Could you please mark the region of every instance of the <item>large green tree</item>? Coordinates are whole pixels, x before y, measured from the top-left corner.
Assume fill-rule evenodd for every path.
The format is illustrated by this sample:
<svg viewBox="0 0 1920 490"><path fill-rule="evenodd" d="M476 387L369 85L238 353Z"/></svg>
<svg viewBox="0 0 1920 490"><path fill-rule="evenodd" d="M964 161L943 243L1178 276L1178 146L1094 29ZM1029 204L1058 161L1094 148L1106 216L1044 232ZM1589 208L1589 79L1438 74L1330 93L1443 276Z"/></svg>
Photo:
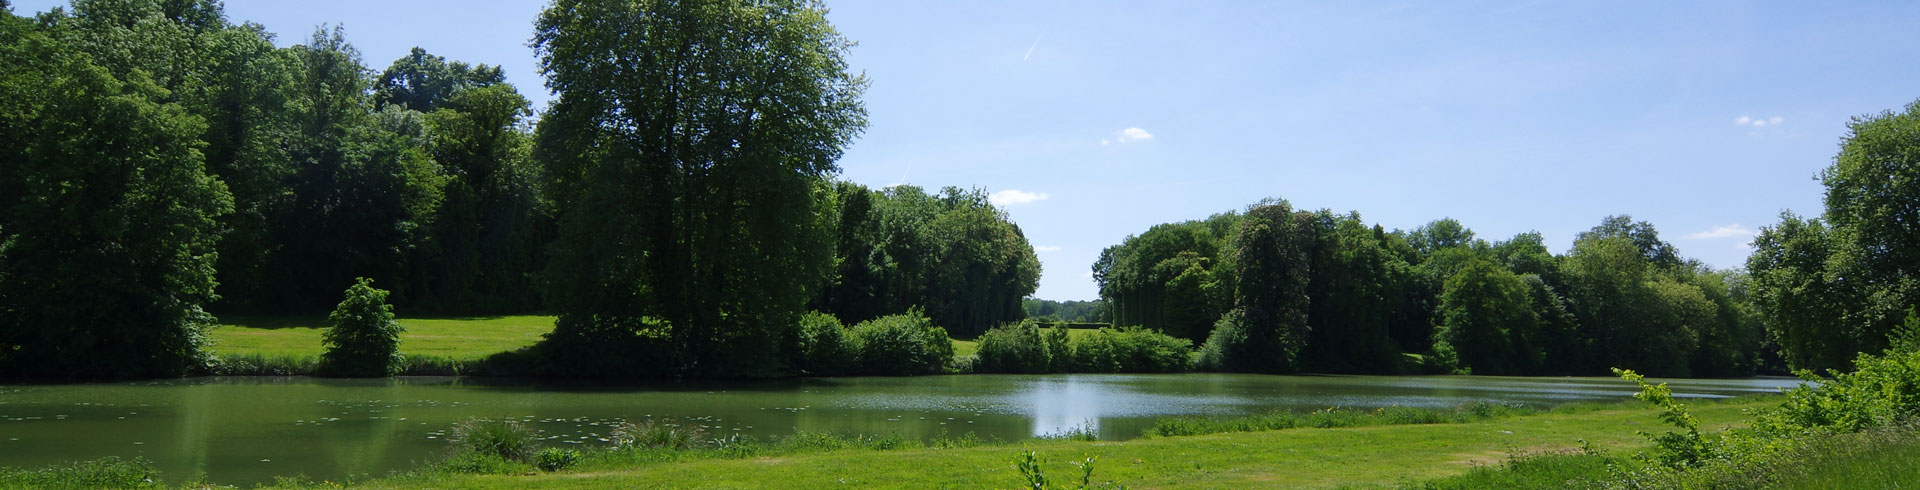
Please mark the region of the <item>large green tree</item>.
<svg viewBox="0 0 1920 490"><path fill-rule="evenodd" d="M1265 201L1248 209L1229 246L1232 256L1235 298L1234 308L1224 315L1208 339L1206 363L1211 367L1231 371L1262 372L1290 372L1299 369L1300 353L1308 338L1309 287L1314 214L1306 212L1295 212L1287 201Z"/></svg>
<svg viewBox="0 0 1920 490"><path fill-rule="evenodd" d="M206 125L178 105L164 102L168 94L141 68L118 74L92 62L92 57L41 32L31 22L0 11L0 106L0 199L0 371L37 376L80 377L121 377L183 374L203 361L203 330L214 322L200 307L214 296L213 249L216 218L232 208L226 188L205 171L199 138Z"/></svg>
<svg viewBox="0 0 1920 490"><path fill-rule="evenodd" d="M850 43L829 25L818 2L774 2L561 0L551 4L538 18L533 43L549 88L557 94L538 131L537 143L560 215L560 235L550 272L549 302L561 315L545 346L563 371L599 374L764 375L788 372L785 350L794 348L798 317L829 269L832 250L824 207L816 204L839 155L865 125L864 79L849 73L844 57Z"/></svg>
<svg viewBox="0 0 1920 490"><path fill-rule="evenodd" d="M1474 260L1445 282L1439 303L1439 327L1436 332L1436 342L1447 342L1458 355L1460 362L1477 374L1527 374L1542 364L1544 352L1538 348L1539 320L1532 307L1527 284L1518 276L1500 266L1484 260Z"/></svg>

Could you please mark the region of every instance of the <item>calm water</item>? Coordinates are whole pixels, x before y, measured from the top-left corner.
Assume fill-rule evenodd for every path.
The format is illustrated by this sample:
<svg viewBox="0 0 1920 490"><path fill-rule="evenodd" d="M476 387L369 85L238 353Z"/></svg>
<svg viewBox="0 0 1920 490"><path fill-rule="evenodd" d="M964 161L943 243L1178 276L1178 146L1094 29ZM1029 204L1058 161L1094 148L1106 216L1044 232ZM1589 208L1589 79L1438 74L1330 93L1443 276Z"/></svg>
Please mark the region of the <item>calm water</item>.
<svg viewBox="0 0 1920 490"><path fill-rule="evenodd" d="M202 474L221 484L252 484L279 475L305 474L318 480L381 474L445 452L445 430L467 417L512 417L543 431L549 446L597 445L615 421L650 419L706 426L710 434L786 435L801 430L930 438L974 433L983 438L1016 439L1090 426L1104 439L1136 438L1155 418L1173 415L1238 415L1284 409L1403 406L1444 408L1475 401L1549 406L1566 402L1625 399L1635 391L1629 383L1610 378L1185 375L1127 375L943 376L907 378L858 378L644 385L566 384L444 378L403 378L388 380L339 380L304 378L207 378L112 384L0 386L0 466L33 466L108 456L143 457L156 462L166 480L175 482ZM1776 391L1799 383L1790 377L1732 380L1669 380L1680 396L1719 397Z"/></svg>

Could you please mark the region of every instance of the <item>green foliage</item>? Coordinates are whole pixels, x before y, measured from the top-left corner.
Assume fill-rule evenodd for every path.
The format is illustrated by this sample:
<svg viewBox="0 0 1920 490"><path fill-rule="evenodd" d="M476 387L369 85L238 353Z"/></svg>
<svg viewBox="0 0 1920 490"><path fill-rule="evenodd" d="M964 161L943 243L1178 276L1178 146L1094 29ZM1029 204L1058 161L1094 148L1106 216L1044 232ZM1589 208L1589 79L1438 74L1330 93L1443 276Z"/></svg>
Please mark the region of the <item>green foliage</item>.
<svg viewBox="0 0 1920 490"><path fill-rule="evenodd" d="M1151 437L1187 436L1234 432L1248 432L1305 428L1328 428L1391 425L1466 423L1535 413L1535 410L1515 405L1499 405L1480 402L1462 404L1449 410L1402 407L1387 407L1368 410L1337 407L1315 410L1304 414L1288 411L1275 411L1269 413L1227 418L1211 417L1171 417L1159 419L1144 434Z"/></svg>
<svg viewBox="0 0 1920 490"><path fill-rule="evenodd" d="M1044 332L1044 340L1049 356L1049 364L1048 368L1050 372L1065 372L1073 370L1074 348L1069 329L1062 325L1057 324Z"/></svg>
<svg viewBox="0 0 1920 490"><path fill-rule="evenodd" d="M1083 337L1076 342L1072 349L1073 369L1077 372L1111 373L1126 372L1168 373L1185 371L1188 367L1192 345L1191 341L1137 327L1128 327L1119 329L1102 328L1095 334Z"/></svg>
<svg viewBox="0 0 1920 490"><path fill-rule="evenodd" d="M1036 323L1032 321L1024 321L1016 324L1008 324L988 330L977 339L979 343L978 360L975 366L976 372L989 373L1041 373L1053 371L1052 357L1058 355L1072 357L1072 352L1054 352L1047 343Z"/></svg>
<svg viewBox="0 0 1920 490"><path fill-rule="evenodd" d="M413 47L408 55L394 61L373 83L375 99L382 104L400 105L418 112L432 112L465 89L503 84L505 78L502 69L482 64L476 67L457 61L449 63L444 57L429 54L423 48Z"/></svg>
<svg viewBox="0 0 1920 490"><path fill-rule="evenodd" d="M543 471L552 472L571 468L578 465L582 458L580 453L574 449L546 448L535 454L533 461L535 466Z"/></svg>
<svg viewBox="0 0 1920 490"><path fill-rule="evenodd" d="M1065 301L1058 301L1030 298L1022 300L1024 313L1030 318L1072 323L1111 323L1112 311L1109 304L1102 300L1084 301L1069 300Z"/></svg>
<svg viewBox="0 0 1920 490"><path fill-rule="evenodd" d="M1136 325L1193 340L1206 339L1214 321L1232 305L1231 283L1225 280L1221 266L1227 240L1237 227L1240 217L1236 212L1213 215L1207 220L1158 225L1137 236L1129 236L1121 244L1105 249L1093 267L1093 276L1100 285L1102 299L1111 308L1112 322L1117 325Z"/></svg>
<svg viewBox="0 0 1920 490"><path fill-rule="evenodd" d="M800 349L801 357L796 364L804 374L816 376L832 376L856 371L859 353L842 323L831 315L819 312L810 312L800 318Z"/></svg>
<svg viewBox="0 0 1920 490"><path fill-rule="evenodd" d="M1654 435L1643 431L1639 433L1654 443L1653 460L1665 466L1678 468L1698 466L1709 460L1725 457L1727 453L1725 439L1709 439L1702 435L1699 429L1700 423L1688 410L1686 405L1678 402L1666 384L1651 385L1645 382L1643 376L1631 370L1615 369L1614 373L1623 379L1634 383L1641 389L1634 396L1663 410L1661 417L1663 421L1683 432L1670 432Z"/></svg>
<svg viewBox="0 0 1920 490"><path fill-rule="evenodd" d="M1013 460L1015 469L1021 474L1024 484L1022 488L1034 490L1043 490L1066 489L1083 490L1093 488L1107 488L1124 489L1124 486L1117 485L1110 481L1102 483L1096 486L1092 484L1092 475L1096 458L1090 456L1081 461L1072 463L1080 472L1078 484L1070 487L1055 485L1045 476L1041 460L1035 451L1026 451Z"/></svg>
<svg viewBox="0 0 1920 490"><path fill-rule="evenodd" d="M0 488L27 488L53 490L133 489L163 489L167 486L157 480L158 472L150 461L140 458L128 460L115 457L108 457L99 459L35 469L0 468Z"/></svg>
<svg viewBox="0 0 1920 490"><path fill-rule="evenodd" d="M1207 343L1221 347L1207 351L1217 356L1212 365L1222 370L1250 372L1291 372L1298 368L1298 354L1307 340L1310 268L1308 260L1313 214L1304 212L1294 212L1286 201L1261 203L1249 209L1231 242L1234 284L1237 294L1235 308L1224 315Z"/></svg>
<svg viewBox="0 0 1920 490"><path fill-rule="evenodd" d="M853 341L858 351L860 373L871 375L909 375L942 373L953 360L953 347L945 329L933 324L931 320L916 309L905 314L885 316L857 324L851 330Z"/></svg>
<svg viewBox="0 0 1920 490"><path fill-rule="evenodd" d="M328 350L321 356L321 365L324 372L340 376L388 376L398 373L404 359L398 349L399 335L406 330L396 322L390 306L386 302L388 291L373 288L371 279L361 278L344 292L344 298L328 317L333 326L324 334L323 342Z"/></svg>
<svg viewBox="0 0 1920 490"><path fill-rule="evenodd" d="M539 437L537 432L512 419L471 418L454 425L447 438L458 453L496 457L509 461L525 462L534 456Z"/></svg>
<svg viewBox="0 0 1920 490"><path fill-rule="evenodd" d="M640 423L623 421L615 425L610 432L609 438L611 447L615 449L642 448L665 449L690 449L706 441L705 431L696 425L685 426L663 423L648 420Z"/></svg>
<svg viewBox="0 0 1920 490"><path fill-rule="evenodd" d="M1861 355L1854 362L1856 370L1850 373L1829 372L1831 378L1821 379L1806 371L1799 373L1810 382L1787 391L1787 399L1780 407L1761 413L1754 426L1766 433L1788 435L1809 432L1851 432L1891 425L1920 416L1920 351L1893 351L1882 355Z"/></svg>
<svg viewBox="0 0 1920 490"><path fill-rule="evenodd" d="M0 14L0 97L0 181L0 372L32 376L107 378L181 375L204 364L204 329L214 321L201 307L214 297L214 245L219 217L233 208L226 186L207 173L199 135L207 128L205 121L169 100L168 92L144 70L116 71L26 19Z"/></svg>
<svg viewBox="0 0 1920 490"><path fill-rule="evenodd" d="M1460 365L1480 374L1504 375L1530 372L1542 363L1542 353L1532 347L1539 333L1538 319L1533 310L1525 283L1517 276L1490 262L1475 260L1447 280L1440 298L1440 325L1436 332L1436 344L1444 342L1457 352Z"/></svg>
<svg viewBox="0 0 1920 490"><path fill-rule="evenodd" d="M666 347L641 354L643 361L617 361L621 369L656 375L759 376L786 374L798 317L832 268L833 245L821 199L823 179L835 170L835 161L867 121L859 98L867 82L849 71L844 56L851 44L828 24L823 6L811 2L709 3L564 0L552 3L537 19L532 43L555 98L540 121L535 150L561 224L547 278L546 297L561 317L545 348L558 363L581 357L613 357L610 351L663 340ZM575 370L606 373L605 366L587 365Z"/></svg>
<svg viewBox="0 0 1920 490"><path fill-rule="evenodd" d="M964 338L976 336L993 326L1019 320L1026 315L1021 300L1036 289L1041 265L1021 229L981 191L949 187L930 195L918 187L902 185L876 191L853 183L835 183L828 197L832 222L826 226L837 230L833 279L813 300L815 307L849 322L863 321L917 306L952 335Z"/></svg>

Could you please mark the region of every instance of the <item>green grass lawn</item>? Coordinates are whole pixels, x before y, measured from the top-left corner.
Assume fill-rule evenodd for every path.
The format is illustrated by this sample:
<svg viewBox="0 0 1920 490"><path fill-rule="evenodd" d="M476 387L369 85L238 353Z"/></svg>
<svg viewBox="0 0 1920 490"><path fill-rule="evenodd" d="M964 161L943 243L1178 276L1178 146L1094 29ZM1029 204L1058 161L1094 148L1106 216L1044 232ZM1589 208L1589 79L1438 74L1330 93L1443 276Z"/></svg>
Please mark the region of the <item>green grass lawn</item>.
<svg viewBox="0 0 1920 490"><path fill-rule="evenodd" d="M1057 483L1075 479L1079 471L1068 463L1095 456L1094 482L1113 481L1131 488L1386 488L1463 473L1480 466L1499 464L1514 455L1577 450L1581 440L1617 453L1629 453L1648 446L1636 430L1665 431L1652 407L1623 406L1573 413L1560 412L1461 424L1403 425L1329 429L1299 429L1118 441L1036 441L962 448L893 450L849 449L769 457L727 458L594 465L551 474L483 475L433 473L364 483L373 488L824 488L1016 488L1023 484L1011 461L1023 451L1038 451L1049 477ZM1727 427L1745 419L1742 410L1778 404L1777 397L1694 405L1694 413L1707 428Z"/></svg>
<svg viewBox="0 0 1920 490"><path fill-rule="evenodd" d="M443 357L466 360L476 360L495 353L522 348L538 342L542 335L552 330L555 316L498 316L462 318L399 318L399 322L407 331L401 335L400 350L405 354ZM217 355L253 354L277 357L317 357L325 351L321 341L323 332L330 326L324 317L257 317L234 316L221 318L225 324L212 330L210 335L215 342L211 350Z"/></svg>
<svg viewBox="0 0 1920 490"><path fill-rule="evenodd" d="M476 360L495 353L514 350L534 344L553 328L554 316L527 315L509 316L448 318L399 318L399 323L408 330L402 334L401 350L403 354L435 356L466 360ZM274 357L318 357L324 350L321 342L322 334L329 324L323 317L222 316L223 324L211 332L216 356L250 354ZM969 340L953 340L956 358L978 353L978 342ZM1069 329L1069 337L1077 340L1098 331L1090 329Z"/></svg>

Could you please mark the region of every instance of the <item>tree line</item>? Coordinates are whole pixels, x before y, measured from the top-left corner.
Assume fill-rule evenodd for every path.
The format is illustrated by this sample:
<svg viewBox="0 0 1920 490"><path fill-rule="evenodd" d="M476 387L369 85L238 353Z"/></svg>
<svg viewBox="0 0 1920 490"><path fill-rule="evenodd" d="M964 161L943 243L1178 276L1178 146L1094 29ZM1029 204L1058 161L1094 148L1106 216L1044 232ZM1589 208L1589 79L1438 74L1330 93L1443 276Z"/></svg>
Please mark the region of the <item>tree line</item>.
<svg viewBox="0 0 1920 490"><path fill-rule="evenodd" d="M964 336L1023 316L1020 300L1033 292L1040 266L1020 229L975 189L868 188L834 180L839 154L865 126L864 79L849 73L843 56L850 44L827 24L819 2L555 2L539 17L533 43L554 102L539 115L498 67L445 59L418 48L380 70L370 69L339 27L318 29L302 43L281 49L260 24L229 21L217 0L75 0L70 7L27 17L0 12L0 226L0 372L56 377L126 377L193 373L210 362L204 339L217 311L324 313L361 277L391 291L392 304L412 314L558 313L560 321L537 351L554 373L602 375L755 376L793 373L801 313L818 309L853 325L918 307L935 323ZM646 359L643 367L596 357Z"/></svg>
<svg viewBox="0 0 1920 490"><path fill-rule="evenodd" d="M1105 250L1093 269L1103 297L1113 305L1117 324L1145 326L1202 343L1201 367L1228 371L1371 373L1445 372L1592 375L1620 365L1666 376L1746 376L1769 368L1768 340L1749 300L1747 275L1735 270L1715 270L1681 256L1646 222L1613 215L1579 236L1569 253L1553 255L1535 231L1490 243L1454 219L1441 219L1407 232L1366 224L1358 213L1298 210L1284 200L1270 200L1203 220L1160 225Z"/></svg>
<svg viewBox="0 0 1920 490"><path fill-rule="evenodd" d="M1832 165L1822 172L1826 213L1813 219L1783 211L1780 223L1760 230L1744 269L1714 269L1682 257L1649 223L1613 215L1577 237L1571 251L1552 254L1536 231L1489 243L1455 220L1443 218L1409 231L1367 225L1357 213L1299 210L1284 200L1270 200L1201 220L1159 225L1104 250L1092 271L1117 325L1138 325L1202 343L1200 367L1230 371L1391 373L1402 372L1599 375L1619 366L1658 376L1738 376L1790 370L1850 369L1857 356L1920 341L1920 141L1920 101L1902 110L1854 118Z"/></svg>

